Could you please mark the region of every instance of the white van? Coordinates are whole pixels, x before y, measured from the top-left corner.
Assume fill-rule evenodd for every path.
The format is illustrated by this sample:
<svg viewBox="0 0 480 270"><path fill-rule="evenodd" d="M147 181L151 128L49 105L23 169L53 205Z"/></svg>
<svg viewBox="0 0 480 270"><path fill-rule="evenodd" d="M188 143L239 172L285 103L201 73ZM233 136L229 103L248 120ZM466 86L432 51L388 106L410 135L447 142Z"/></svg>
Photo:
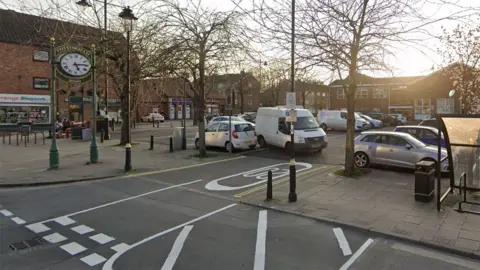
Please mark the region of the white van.
<svg viewBox="0 0 480 270"><path fill-rule="evenodd" d="M290 111L283 107L260 107L257 112L256 121L256 127L257 139L260 147L265 147L269 145L287 149L291 147L290 123L286 123L285 119L286 113ZM294 125L294 144L295 150L302 151L308 151L312 152L317 151L321 151L326 148L328 143L326 134L318 125L314 117L309 110L303 109L296 109L297 117L297 121Z"/></svg>
<svg viewBox="0 0 480 270"><path fill-rule="evenodd" d="M347 111L331 110L323 110L318 113L318 122L320 126L323 130L327 130L327 128L334 130L347 130ZM365 130L369 128L368 122L355 112L355 131L360 131Z"/></svg>

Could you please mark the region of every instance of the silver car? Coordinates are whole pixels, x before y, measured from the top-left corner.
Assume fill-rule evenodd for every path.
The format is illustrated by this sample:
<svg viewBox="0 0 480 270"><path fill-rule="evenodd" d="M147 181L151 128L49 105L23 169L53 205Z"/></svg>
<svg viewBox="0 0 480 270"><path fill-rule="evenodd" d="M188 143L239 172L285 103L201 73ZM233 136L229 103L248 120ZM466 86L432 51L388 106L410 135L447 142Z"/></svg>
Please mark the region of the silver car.
<svg viewBox="0 0 480 270"><path fill-rule="evenodd" d="M364 132L355 139L354 161L356 166L361 168L366 167L371 163L399 167L415 169L415 164L422 160L437 161L438 150L437 146L428 146L411 135L406 133L382 131L373 131L369 132ZM445 159L441 164L442 171L448 171L448 159ZM441 155L442 159L447 156L447 151L442 148ZM457 161L456 155L452 154L454 167L456 167Z"/></svg>

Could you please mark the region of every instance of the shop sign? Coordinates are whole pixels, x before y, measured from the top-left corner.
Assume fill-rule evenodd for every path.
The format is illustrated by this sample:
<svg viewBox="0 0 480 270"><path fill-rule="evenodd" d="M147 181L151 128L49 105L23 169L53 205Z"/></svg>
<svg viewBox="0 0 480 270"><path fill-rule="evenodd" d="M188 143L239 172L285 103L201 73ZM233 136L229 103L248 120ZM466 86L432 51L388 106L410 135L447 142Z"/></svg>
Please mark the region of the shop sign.
<svg viewBox="0 0 480 270"><path fill-rule="evenodd" d="M10 94L0 94L0 103L50 103L50 96L48 95L30 95Z"/></svg>
<svg viewBox="0 0 480 270"><path fill-rule="evenodd" d="M186 98L184 102L184 98L169 98L169 103L176 104L183 104L185 102L187 104L191 104L192 102L193 101L189 98Z"/></svg>

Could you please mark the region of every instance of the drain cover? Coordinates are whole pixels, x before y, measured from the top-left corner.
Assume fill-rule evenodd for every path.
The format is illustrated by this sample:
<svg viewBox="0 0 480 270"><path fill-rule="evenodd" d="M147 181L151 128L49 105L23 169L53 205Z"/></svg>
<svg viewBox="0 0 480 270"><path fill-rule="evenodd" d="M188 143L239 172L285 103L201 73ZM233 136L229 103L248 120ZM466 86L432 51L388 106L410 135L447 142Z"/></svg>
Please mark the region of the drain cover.
<svg viewBox="0 0 480 270"><path fill-rule="evenodd" d="M18 250L23 250L29 248L45 243L45 241L41 238L34 238L30 240L25 240L20 242L14 243L10 245L10 248L15 251Z"/></svg>

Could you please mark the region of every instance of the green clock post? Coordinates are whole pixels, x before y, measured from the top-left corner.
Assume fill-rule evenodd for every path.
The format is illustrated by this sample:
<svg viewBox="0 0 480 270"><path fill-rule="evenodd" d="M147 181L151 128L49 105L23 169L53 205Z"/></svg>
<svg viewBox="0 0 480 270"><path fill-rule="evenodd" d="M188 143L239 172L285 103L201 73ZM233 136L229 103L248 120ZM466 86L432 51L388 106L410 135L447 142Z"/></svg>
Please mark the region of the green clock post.
<svg viewBox="0 0 480 270"><path fill-rule="evenodd" d="M52 141L50 149L49 158L49 169L58 169L59 165L59 149L56 140L56 112L55 107L56 109L56 96L55 94L56 90L55 71L56 67L55 50L55 39L52 37L50 40L50 53L51 75L50 84L51 106L51 117Z"/></svg>
<svg viewBox="0 0 480 270"><path fill-rule="evenodd" d="M92 52L91 56L92 62L92 113L93 117L92 122L92 128L90 152L90 163L98 163L98 148L96 138L96 105L96 70L95 49L95 45L92 45Z"/></svg>

